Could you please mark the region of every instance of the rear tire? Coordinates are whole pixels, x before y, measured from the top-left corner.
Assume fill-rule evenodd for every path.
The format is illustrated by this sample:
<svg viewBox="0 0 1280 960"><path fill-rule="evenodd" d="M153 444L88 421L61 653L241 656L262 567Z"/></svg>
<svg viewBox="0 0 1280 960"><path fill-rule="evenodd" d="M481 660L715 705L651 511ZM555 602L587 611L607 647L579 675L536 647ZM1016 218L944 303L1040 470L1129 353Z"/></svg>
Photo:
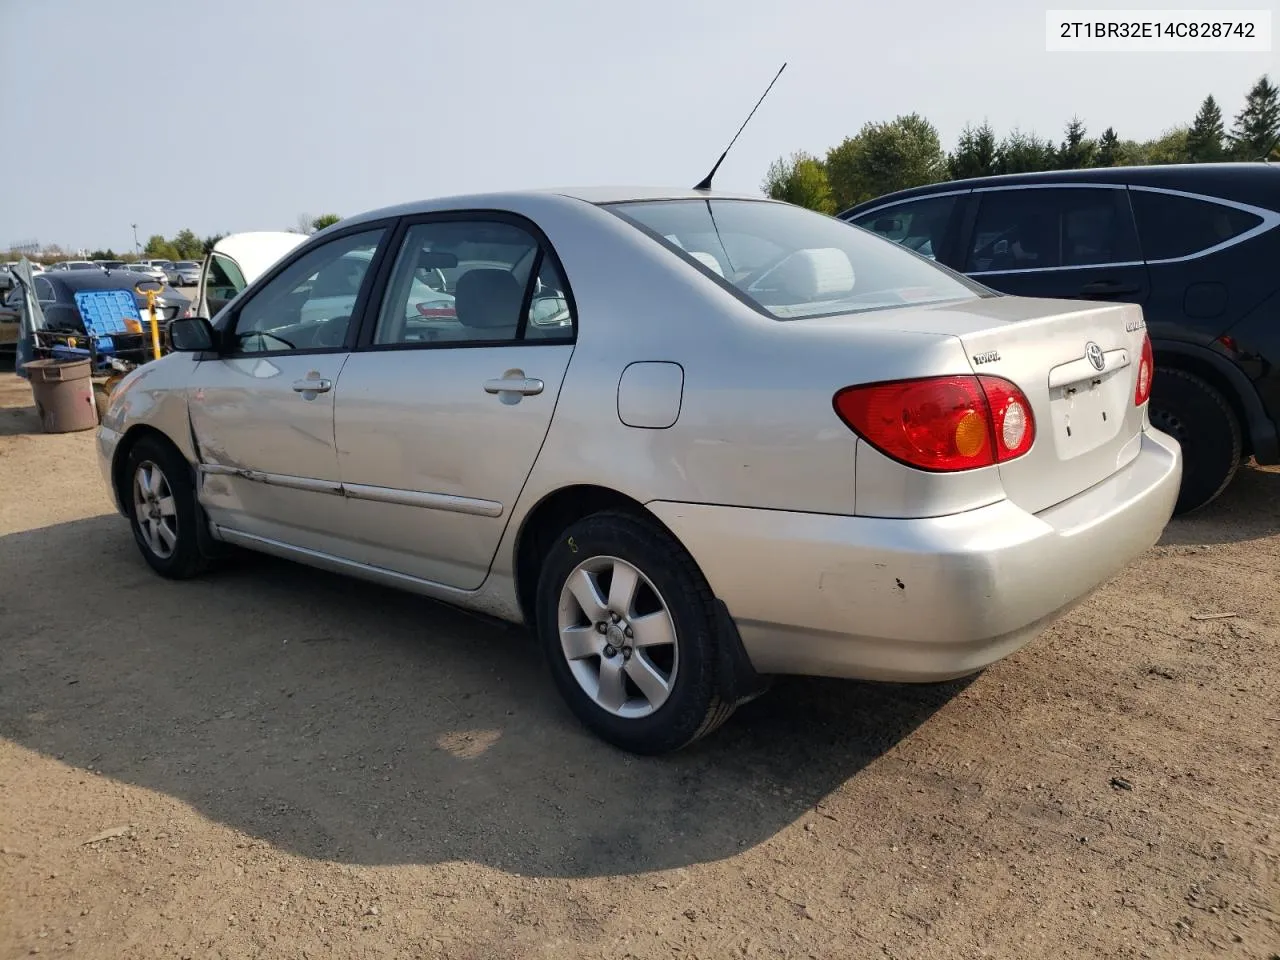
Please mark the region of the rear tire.
<svg viewBox="0 0 1280 960"><path fill-rule="evenodd" d="M200 549L199 518L189 464L174 447L156 438L148 436L137 441L128 452L121 492L136 542L146 562L160 575L170 579L189 579L206 569L207 561Z"/></svg>
<svg viewBox="0 0 1280 960"><path fill-rule="evenodd" d="M609 511L590 515L567 528L552 545L544 561L537 588L536 620L539 639L557 688L581 723L609 743L636 754L657 755L680 749L721 726L737 706L721 697L719 643L714 596L692 558L677 541L655 524L629 513ZM638 584L631 590L621 588L623 582Z"/></svg>
<svg viewBox="0 0 1280 960"><path fill-rule="evenodd" d="M1241 463L1243 442L1241 427L1229 403L1218 390L1201 378L1176 368L1156 367L1148 415L1153 425L1177 439L1182 447L1184 464L1181 484L1174 514L1184 514L1204 506L1219 496L1230 483Z"/></svg>

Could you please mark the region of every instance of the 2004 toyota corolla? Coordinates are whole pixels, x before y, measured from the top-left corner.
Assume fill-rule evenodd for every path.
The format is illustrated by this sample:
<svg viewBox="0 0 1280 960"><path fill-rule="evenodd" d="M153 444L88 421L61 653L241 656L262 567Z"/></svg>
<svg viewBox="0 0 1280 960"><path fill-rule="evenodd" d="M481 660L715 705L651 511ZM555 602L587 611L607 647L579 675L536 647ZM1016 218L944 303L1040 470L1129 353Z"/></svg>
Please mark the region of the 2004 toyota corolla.
<svg viewBox="0 0 1280 960"><path fill-rule="evenodd" d="M461 197L368 212L314 235L208 320L176 320L170 334L177 353L141 367L118 386L98 435L103 472L148 564L165 577L192 577L227 545L240 545L398 586L534 627L557 687L577 716L601 737L634 752L675 750L713 729L775 673L932 682L975 672L1022 647L1049 622L1157 540L1172 511L1182 468L1178 445L1146 420L1153 365L1140 307L1002 297L862 229L780 202L701 191L580 190Z"/></svg>

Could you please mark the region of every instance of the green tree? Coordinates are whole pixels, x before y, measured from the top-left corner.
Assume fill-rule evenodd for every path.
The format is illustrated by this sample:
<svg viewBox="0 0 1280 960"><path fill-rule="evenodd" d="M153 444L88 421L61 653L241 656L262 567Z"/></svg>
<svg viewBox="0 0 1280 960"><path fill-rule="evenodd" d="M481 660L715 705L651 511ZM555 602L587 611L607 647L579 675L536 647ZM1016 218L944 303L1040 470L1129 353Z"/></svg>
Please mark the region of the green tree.
<svg viewBox="0 0 1280 960"><path fill-rule="evenodd" d="M769 167L760 189L770 198L787 202L827 214L835 212L835 206L824 163L818 158L804 151L796 151L788 158L779 157Z"/></svg>
<svg viewBox="0 0 1280 960"><path fill-rule="evenodd" d="M1053 170L1057 159L1057 150L1050 140L1038 137L1034 132L1025 134L1016 128L1001 141L997 154L997 172L1002 174Z"/></svg>
<svg viewBox="0 0 1280 960"><path fill-rule="evenodd" d="M829 150L826 160L827 174L837 209L844 209L858 202L903 188L936 182L947 177L946 159L936 128L920 115L913 113L886 123L866 123L856 136L848 138Z"/></svg>
<svg viewBox="0 0 1280 960"><path fill-rule="evenodd" d="M1141 163L1156 165L1184 163L1189 161L1189 149L1188 144L1190 131L1189 127L1177 127L1165 132L1159 137L1140 145Z"/></svg>
<svg viewBox="0 0 1280 960"><path fill-rule="evenodd" d="M1236 117L1230 137L1235 158L1241 160L1259 160L1275 155L1280 137L1280 93L1267 75L1263 75L1250 90L1246 97L1244 108Z"/></svg>
<svg viewBox="0 0 1280 960"><path fill-rule="evenodd" d="M1097 144L1086 136L1086 127L1078 116L1073 116L1067 125L1065 131L1065 138L1057 152L1057 168L1063 170L1082 169L1094 166Z"/></svg>
<svg viewBox="0 0 1280 960"><path fill-rule="evenodd" d="M162 235L157 234L150 237L144 248L144 255L152 259L160 259L179 260L183 259L173 244Z"/></svg>
<svg viewBox="0 0 1280 960"><path fill-rule="evenodd" d="M1190 162L1214 162L1224 159L1225 153L1224 144L1225 134L1222 113L1214 97L1209 94L1201 104L1187 138L1187 155Z"/></svg>
<svg viewBox="0 0 1280 960"><path fill-rule="evenodd" d="M197 235L190 229L183 229L173 238L172 245L179 254L179 260L196 260L201 258L203 254L203 243Z"/></svg>
<svg viewBox="0 0 1280 960"><path fill-rule="evenodd" d="M93 260L110 260L119 259L112 249L108 248L105 250L95 250L90 253L88 259Z"/></svg>
<svg viewBox="0 0 1280 960"><path fill-rule="evenodd" d="M976 129L967 124L959 138L956 149L948 158L947 163L951 179L962 179L992 175L997 171L998 147L996 135L989 123L985 122Z"/></svg>
<svg viewBox="0 0 1280 960"><path fill-rule="evenodd" d="M319 231L339 222L341 218L338 214L328 213L316 217L311 220L311 226L313 230Z"/></svg>
<svg viewBox="0 0 1280 960"><path fill-rule="evenodd" d="M1096 167L1108 167L1117 166L1123 164L1122 145L1113 127L1107 127L1098 141L1098 147L1094 162Z"/></svg>

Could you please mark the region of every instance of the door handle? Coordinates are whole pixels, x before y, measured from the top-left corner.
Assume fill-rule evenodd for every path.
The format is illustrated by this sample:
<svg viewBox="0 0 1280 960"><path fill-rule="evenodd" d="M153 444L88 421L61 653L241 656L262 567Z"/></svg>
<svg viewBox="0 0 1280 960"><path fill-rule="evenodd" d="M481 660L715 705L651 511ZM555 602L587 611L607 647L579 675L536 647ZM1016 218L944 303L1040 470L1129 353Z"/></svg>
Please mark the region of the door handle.
<svg viewBox="0 0 1280 960"><path fill-rule="evenodd" d="M293 382L292 388L295 392L302 393L325 393L332 389L332 382L327 379L302 379Z"/></svg>
<svg viewBox="0 0 1280 960"><path fill-rule="evenodd" d="M1138 284L1107 280L1088 282L1079 289L1079 294L1116 295L1137 293L1140 289Z"/></svg>
<svg viewBox="0 0 1280 960"><path fill-rule="evenodd" d="M543 392L545 385L542 380L533 378L496 378L485 381L484 386L486 393L493 394L513 393L526 396L537 395Z"/></svg>

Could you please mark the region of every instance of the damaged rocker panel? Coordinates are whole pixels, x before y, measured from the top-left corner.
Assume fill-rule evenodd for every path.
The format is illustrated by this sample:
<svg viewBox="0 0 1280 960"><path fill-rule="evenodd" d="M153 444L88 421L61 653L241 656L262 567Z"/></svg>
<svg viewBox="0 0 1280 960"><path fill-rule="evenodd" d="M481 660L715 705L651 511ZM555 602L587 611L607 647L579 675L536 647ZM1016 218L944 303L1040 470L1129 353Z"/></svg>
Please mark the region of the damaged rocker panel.
<svg viewBox="0 0 1280 960"><path fill-rule="evenodd" d="M226 465L205 463L198 466L202 475L233 476L267 485L340 496L353 499L415 507L486 517L501 517L504 505L494 501L444 494L322 480L313 478L274 474Z"/></svg>

